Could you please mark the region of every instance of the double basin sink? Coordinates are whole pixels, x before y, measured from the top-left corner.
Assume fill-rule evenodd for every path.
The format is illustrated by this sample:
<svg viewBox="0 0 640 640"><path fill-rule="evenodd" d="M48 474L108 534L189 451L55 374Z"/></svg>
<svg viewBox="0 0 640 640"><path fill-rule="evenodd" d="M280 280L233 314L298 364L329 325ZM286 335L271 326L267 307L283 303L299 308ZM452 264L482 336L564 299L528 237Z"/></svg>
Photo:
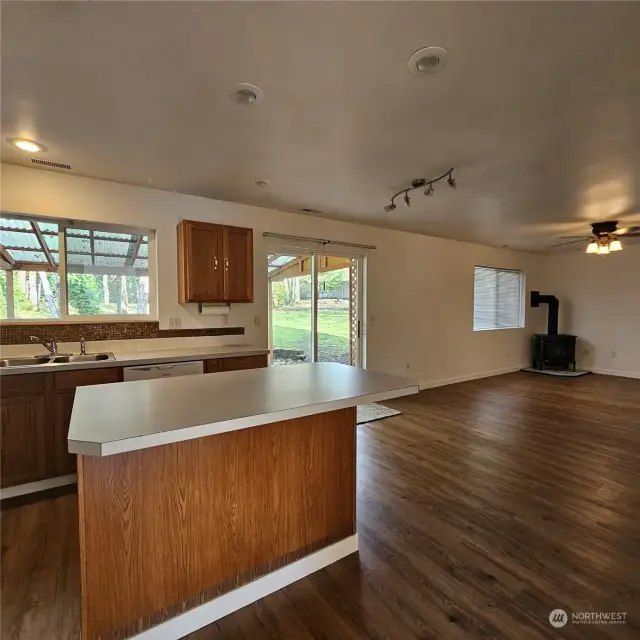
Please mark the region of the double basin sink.
<svg viewBox="0 0 640 640"><path fill-rule="evenodd" d="M107 352L102 353L75 355L67 354L43 356L26 357L6 358L0 360L0 368L5 367L15 367L51 365L73 363L89 363L110 360L115 360L113 353Z"/></svg>

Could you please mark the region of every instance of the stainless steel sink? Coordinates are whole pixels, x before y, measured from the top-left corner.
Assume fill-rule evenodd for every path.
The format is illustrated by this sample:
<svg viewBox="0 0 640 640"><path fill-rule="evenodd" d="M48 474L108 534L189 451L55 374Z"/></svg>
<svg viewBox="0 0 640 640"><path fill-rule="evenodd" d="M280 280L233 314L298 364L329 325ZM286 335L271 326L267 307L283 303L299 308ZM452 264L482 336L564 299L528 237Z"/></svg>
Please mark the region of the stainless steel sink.
<svg viewBox="0 0 640 640"><path fill-rule="evenodd" d="M90 363L111 360L115 360L113 353L107 352L82 355L73 355L67 354L55 356L42 356L0 359L0 368L7 367L17 367L43 365L53 366L57 364L74 363Z"/></svg>
<svg viewBox="0 0 640 640"><path fill-rule="evenodd" d="M100 353L81 355L58 356L53 358L52 364L71 363L96 362L110 360L114 360L115 358L112 353L103 352L105 353Z"/></svg>
<svg viewBox="0 0 640 640"><path fill-rule="evenodd" d="M33 357L24 357L8 358L0 360L0 367L27 366L41 365L49 363L52 358L49 356L37 356Z"/></svg>

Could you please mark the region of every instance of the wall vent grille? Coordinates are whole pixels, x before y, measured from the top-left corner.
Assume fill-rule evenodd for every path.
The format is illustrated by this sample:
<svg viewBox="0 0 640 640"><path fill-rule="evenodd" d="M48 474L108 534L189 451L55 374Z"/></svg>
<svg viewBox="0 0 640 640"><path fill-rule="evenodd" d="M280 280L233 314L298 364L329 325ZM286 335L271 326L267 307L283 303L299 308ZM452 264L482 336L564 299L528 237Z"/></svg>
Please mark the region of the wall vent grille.
<svg viewBox="0 0 640 640"><path fill-rule="evenodd" d="M62 169L71 170L71 165L69 164L62 163L46 160L34 158L31 158L31 161L33 164L46 166L54 168Z"/></svg>

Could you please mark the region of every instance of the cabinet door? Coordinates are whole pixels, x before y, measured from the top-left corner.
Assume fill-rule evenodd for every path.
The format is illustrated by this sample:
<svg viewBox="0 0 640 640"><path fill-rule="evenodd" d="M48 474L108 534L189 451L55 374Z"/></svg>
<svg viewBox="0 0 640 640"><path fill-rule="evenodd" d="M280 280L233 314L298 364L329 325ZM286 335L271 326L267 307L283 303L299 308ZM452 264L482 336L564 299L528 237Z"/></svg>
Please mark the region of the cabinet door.
<svg viewBox="0 0 640 640"><path fill-rule="evenodd" d="M68 453L68 433L75 394L75 390L68 390L54 393L54 435L53 439L54 443L52 452L54 469L55 476L59 476L76 473L76 455Z"/></svg>
<svg viewBox="0 0 640 640"><path fill-rule="evenodd" d="M236 227L224 227L225 268L224 273L225 297L228 302L253 302L253 234L251 229Z"/></svg>
<svg viewBox="0 0 640 640"><path fill-rule="evenodd" d="M220 371L219 364L219 359L209 359L204 362L205 373L214 373Z"/></svg>
<svg viewBox="0 0 640 640"><path fill-rule="evenodd" d="M45 426L44 421L45 412L43 395L16 397L3 397L0 406L1 415L0 428L0 449L1 483L3 487L40 480L47 477Z"/></svg>
<svg viewBox="0 0 640 640"><path fill-rule="evenodd" d="M224 249L223 228L218 225L188 221L183 221L179 227L179 248L180 302L221 302L225 299Z"/></svg>

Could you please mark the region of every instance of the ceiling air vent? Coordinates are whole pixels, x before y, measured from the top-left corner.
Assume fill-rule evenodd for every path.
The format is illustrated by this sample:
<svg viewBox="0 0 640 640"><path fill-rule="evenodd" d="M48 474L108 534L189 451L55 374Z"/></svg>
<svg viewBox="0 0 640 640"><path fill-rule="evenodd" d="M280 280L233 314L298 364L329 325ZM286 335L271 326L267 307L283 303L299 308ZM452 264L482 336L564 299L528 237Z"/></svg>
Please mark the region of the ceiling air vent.
<svg viewBox="0 0 640 640"><path fill-rule="evenodd" d="M71 170L71 165L69 164L62 163L46 160L34 158L31 158L31 161L33 164L46 166L54 168L62 169Z"/></svg>

